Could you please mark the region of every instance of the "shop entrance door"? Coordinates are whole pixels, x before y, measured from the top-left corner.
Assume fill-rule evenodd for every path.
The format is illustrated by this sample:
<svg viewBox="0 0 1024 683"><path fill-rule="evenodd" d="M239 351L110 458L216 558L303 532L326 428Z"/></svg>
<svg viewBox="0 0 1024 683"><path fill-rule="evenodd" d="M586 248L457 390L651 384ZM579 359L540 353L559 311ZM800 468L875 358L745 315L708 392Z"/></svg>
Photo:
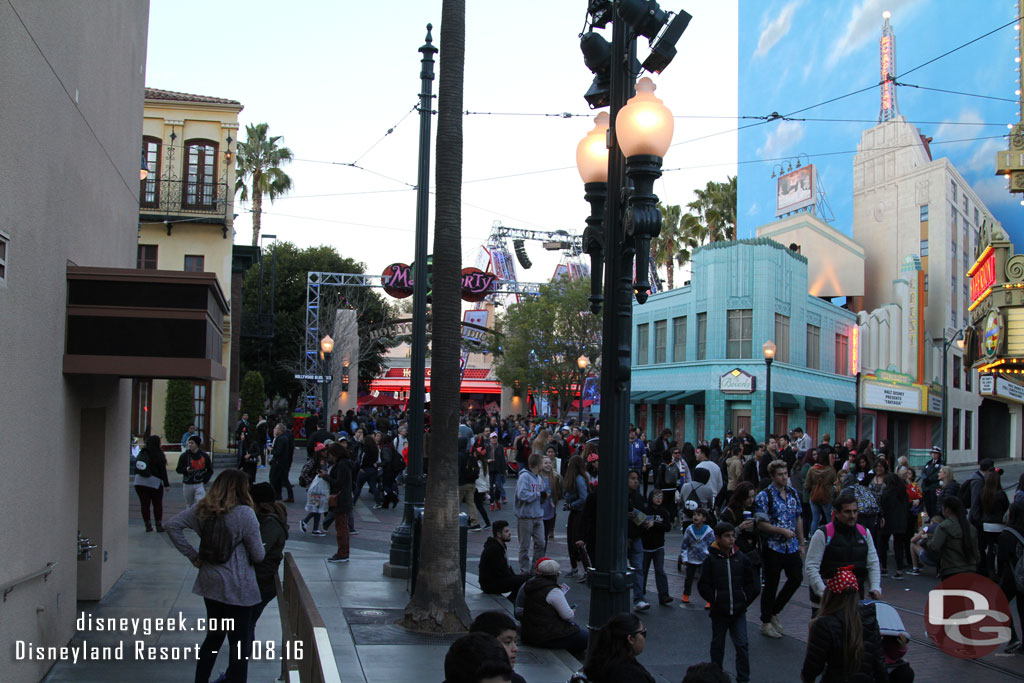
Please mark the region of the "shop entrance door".
<svg viewBox="0 0 1024 683"><path fill-rule="evenodd" d="M751 427L751 410L732 410L732 422L731 426L734 435L738 437L741 431L749 435Z"/></svg>
<svg viewBox="0 0 1024 683"><path fill-rule="evenodd" d="M989 458L994 460L999 459L1004 459L1012 455L1009 451L1010 417L1008 406L1001 401L985 398L980 406L978 429L978 460Z"/></svg>
<svg viewBox="0 0 1024 683"><path fill-rule="evenodd" d="M908 419L896 417L895 414L890 413L888 423L888 434L887 439L890 453L897 457L908 454L910 446L910 423Z"/></svg>

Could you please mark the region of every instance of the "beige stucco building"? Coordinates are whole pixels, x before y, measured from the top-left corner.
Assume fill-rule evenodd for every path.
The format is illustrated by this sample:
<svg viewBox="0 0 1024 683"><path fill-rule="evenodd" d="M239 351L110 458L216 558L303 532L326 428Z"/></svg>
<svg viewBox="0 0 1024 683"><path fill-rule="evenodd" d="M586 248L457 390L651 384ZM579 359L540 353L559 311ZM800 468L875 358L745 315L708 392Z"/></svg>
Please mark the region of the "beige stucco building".
<svg viewBox="0 0 1024 683"><path fill-rule="evenodd" d="M239 102L228 99L146 88L141 148L149 176L140 182L137 263L138 268L178 271L214 272L233 312L236 307L232 294L232 247L233 239L235 168L233 155L237 146ZM206 448L226 449L234 430L235 414L231 409L233 393L237 405L239 362L231 353L232 338L238 341L229 316L224 316L223 357L228 370L227 380L193 381L193 400L195 419ZM132 427L133 434L160 434L166 443L177 443L183 434L163 434L167 380L133 380Z"/></svg>
<svg viewBox="0 0 1024 683"><path fill-rule="evenodd" d="M97 3L0 3L0 229L0 429L0 494L5 518L0 526L0 583L6 587L0 620L0 679L10 683L38 681L52 661L14 661L16 639L42 646L64 646L75 632L76 599L100 599L126 568L130 382L115 375L64 374L61 367L69 332L66 316L70 265L129 269L135 266L142 111L149 3L123 0ZM96 545L89 560L77 561L78 529ZM45 579L38 573L49 565L51 571Z"/></svg>

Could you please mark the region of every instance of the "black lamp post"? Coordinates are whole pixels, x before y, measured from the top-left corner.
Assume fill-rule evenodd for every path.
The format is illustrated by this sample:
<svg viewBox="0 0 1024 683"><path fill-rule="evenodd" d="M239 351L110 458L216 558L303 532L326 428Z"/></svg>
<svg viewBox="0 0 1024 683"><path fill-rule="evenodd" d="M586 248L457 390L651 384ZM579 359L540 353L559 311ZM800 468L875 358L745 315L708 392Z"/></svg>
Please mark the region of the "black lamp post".
<svg viewBox="0 0 1024 683"><path fill-rule="evenodd" d="M428 23L425 43L418 49L421 54L421 88L419 108L420 122L414 262L416 266L413 273L413 325L411 351L410 390L408 406L408 464L406 472L405 498L402 521L392 533L389 560L384 566L384 575L396 578L408 578L412 561L412 529L415 506L423 504L425 498L424 457L425 362L426 354L426 315L429 188L430 158L430 137L432 106L432 82L434 78L434 55L438 50L432 43L432 25Z"/></svg>
<svg viewBox="0 0 1024 683"><path fill-rule="evenodd" d="M944 337L935 340L936 345L942 344L942 386L941 439L942 458L948 458L947 449L948 407L947 373L948 359L948 353L951 346L956 343L961 350L964 345L963 330L957 330L955 334L948 339Z"/></svg>
<svg viewBox="0 0 1024 683"><path fill-rule="evenodd" d="M584 407L583 403L584 399L584 387L586 376L586 370L589 364L589 359L585 354L581 354L577 359L577 363L580 370L579 393L579 418L578 422L581 427L583 423L583 415Z"/></svg>
<svg viewBox="0 0 1024 683"><path fill-rule="evenodd" d="M328 411L329 395L329 384L330 358L334 345L334 341L329 335L325 335L325 337L320 341L322 362L321 376L322 390L322 415L326 416Z"/></svg>
<svg viewBox="0 0 1024 683"><path fill-rule="evenodd" d="M627 443L631 365L631 327L633 294L641 304L648 298L649 241L660 233L660 217L652 187L672 137L672 115L653 94L654 84L647 78L635 87L636 35L648 35L669 20L653 0L619 0L600 2L590 1L591 26L601 28L614 18L612 41L606 49L588 32L581 43L587 65L598 76L585 98L594 107L611 106L607 122L599 115L597 125L577 147L577 163L591 210L583 240L585 252L591 257L591 310L596 314L604 305L601 368L601 479L596 531L601 540L594 555L595 570L590 573L591 601L589 628L596 631L614 615L630 610L633 577L626 567ZM663 36L655 48L661 56L653 70L660 72L671 58ZM678 38L690 17L682 12L672 22L676 29L670 43ZM603 174L598 141L603 132L606 138L607 167ZM633 283L634 266L638 283ZM604 270L603 298L601 276Z"/></svg>
<svg viewBox="0 0 1024 683"><path fill-rule="evenodd" d="M763 353L766 365L766 387L765 408L764 431L764 441L766 446L771 434L772 400L771 379L771 368L776 351L776 345L772 340L768 340L763 345Z"/></svg>

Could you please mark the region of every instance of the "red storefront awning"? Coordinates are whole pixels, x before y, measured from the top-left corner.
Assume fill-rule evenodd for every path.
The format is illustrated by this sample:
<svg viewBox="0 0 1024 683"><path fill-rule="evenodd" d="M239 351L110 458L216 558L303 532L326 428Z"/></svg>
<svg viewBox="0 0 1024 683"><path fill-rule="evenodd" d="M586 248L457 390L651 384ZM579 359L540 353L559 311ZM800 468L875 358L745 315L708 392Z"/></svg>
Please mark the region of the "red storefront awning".
<svg viewBox="0 0 1024 683"><path fill-rule="evenodd" d="M495 379L488 379L491 371L481 368L468 368L463 377L459 391L464 394L501 394L501 383ZM372 380L370 384L370 390L382 392L410 391L410 370L406 368L390 368L382 378ZM431 390L430 377L431 368L426 368L425 390L428 394Z"/></svg>

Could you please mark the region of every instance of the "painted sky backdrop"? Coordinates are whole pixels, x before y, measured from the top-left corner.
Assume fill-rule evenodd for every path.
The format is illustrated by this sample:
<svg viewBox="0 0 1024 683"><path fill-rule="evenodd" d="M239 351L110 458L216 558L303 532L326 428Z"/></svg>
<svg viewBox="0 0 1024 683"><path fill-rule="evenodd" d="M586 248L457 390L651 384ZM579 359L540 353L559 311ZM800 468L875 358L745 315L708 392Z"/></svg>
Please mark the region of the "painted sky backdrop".
<svg viewBox="0 0 1024 683"><path fill-rule="evenodd" d="M895 35L897 80L909 84L1015 100L1018 86L1015 68L1017 37L1013 24L902 77L906 72L1015 19L1016 2L961 2L954 0L864 0L860 2L813 2L809 0L773 0L769 2L741 1L739 15L738 126L750 126L738 132L739 204L738 208L739 238L752 237L756 227L775 220L775 182L772 169L783 159L805 153L815 163L835 216L835 228L852 235L852 161L863 130L877 124L880 109L879 44L885 10L889 10ZM899 113L930 137L933 158L948 157L1007 230L1018 248L1024 247L1024 208L1020 204L1021 195L1010 196L1005 179L994 175L995 151L1008 148L1006 126L1019 120L1017 103L903 87L896 88ZM792 115L794 119L831 119L763 122L743 116L785 115L872 85L867 91Z"/></svg>

